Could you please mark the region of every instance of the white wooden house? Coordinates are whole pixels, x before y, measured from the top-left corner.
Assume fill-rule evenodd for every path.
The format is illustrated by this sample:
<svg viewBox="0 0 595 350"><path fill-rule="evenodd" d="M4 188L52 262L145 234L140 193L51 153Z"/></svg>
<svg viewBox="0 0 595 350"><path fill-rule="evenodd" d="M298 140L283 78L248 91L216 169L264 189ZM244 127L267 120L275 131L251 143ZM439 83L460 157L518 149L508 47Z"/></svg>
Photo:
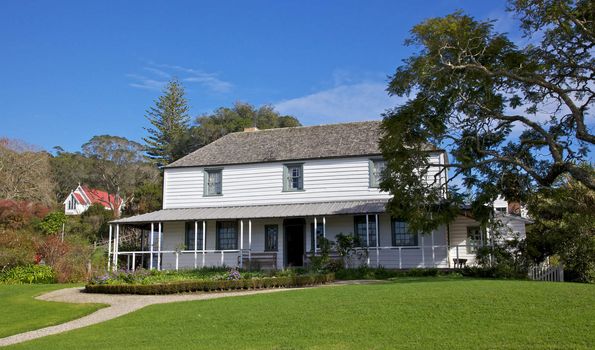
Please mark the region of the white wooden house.
<svg viewBox="0 0 595 350"><path fill-rule="evenodd" d="M378 188L379 177L384 165L379 147L380 121L263 130L249 129L243 132L229 134L165 167L164 176L163 210L113 221L109 246L112 267L126 263L130 269L136 267L141 257L147 266L162 269L189 268L205 266L244 266L248 263L272 264L277 268L306 265L310 255L319 253L319 243L321 236L333 241L338 233L358 235L367 254L361 263L389 268L452 267L463 258L472 264L477 247L488 239L474 219L462 216L450 224L423 235L410 233L406 222L399 221L385 212L385 205L391 196ZM132 225L144 231L142 251L119 251L119 243L122 225ZM445 163L447 155L444 151L429 146L427 153L435 163ZM442 171L439 183L444 183L447 173Z"/></svg>

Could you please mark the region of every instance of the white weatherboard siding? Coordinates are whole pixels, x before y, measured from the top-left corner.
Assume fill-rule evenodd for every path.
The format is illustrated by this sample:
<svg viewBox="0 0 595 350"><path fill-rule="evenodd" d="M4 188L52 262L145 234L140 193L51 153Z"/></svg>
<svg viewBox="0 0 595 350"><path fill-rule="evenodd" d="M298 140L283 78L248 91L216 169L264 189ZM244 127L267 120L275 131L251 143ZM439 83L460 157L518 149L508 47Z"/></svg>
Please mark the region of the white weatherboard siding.
<svg viewBox="0 0 595 350"><path fill-rule="evenodd" d="M224 193L220 196L204 196L204 168L200 167L176 168L166 168L164 180L164 198L163 209L223 206L318 202L327 201L366 200L390 199L389 194L382 192L377 188L369 188L369 157L354 157L348 158L309 160L298 162L280 162L234 165L222 166L223 182L222 187ZM303 163L304 182L304 190L295 192L283 192L283 165L288 163ZM432 161L443 162L443 157L437 153L432 156Z"/></svg>

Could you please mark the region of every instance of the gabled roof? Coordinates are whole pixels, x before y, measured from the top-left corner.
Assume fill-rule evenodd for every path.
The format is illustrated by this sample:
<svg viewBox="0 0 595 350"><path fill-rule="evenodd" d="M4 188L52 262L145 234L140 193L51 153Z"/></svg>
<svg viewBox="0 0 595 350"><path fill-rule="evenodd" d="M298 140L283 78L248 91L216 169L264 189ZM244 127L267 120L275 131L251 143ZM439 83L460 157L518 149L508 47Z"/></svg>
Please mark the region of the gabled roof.
<svg viewBox="0 0 595 350"><path fill-rule="evenodd" d="M78 203L83 204L87 204L87 202L83 197L81 194L74 192L72 193L78 202Z"/></svg>
<svg viewBox="0 0 595 350"><path fill-rule="evenodd" d="M381 121L366 121L338 124L271 129L246 132L239 132L228 134L215 141L172 163L165 167L216 166L221 165L314 159L358 156L381 155L378 143L381 133Z"/></svg>
<svg viewBox="0 0 595 350"><path fill-rule="evenodd" d="M101 190L95 189L90 188L85 186L81 186L81 188L84 192L84 193L90 201L90 204L100 204L106 207L110 207L110 203L115 204L114 207L117 207L122 204L122 200L120 197L116 203L115 195L110 195L106 192Z"/></svg>

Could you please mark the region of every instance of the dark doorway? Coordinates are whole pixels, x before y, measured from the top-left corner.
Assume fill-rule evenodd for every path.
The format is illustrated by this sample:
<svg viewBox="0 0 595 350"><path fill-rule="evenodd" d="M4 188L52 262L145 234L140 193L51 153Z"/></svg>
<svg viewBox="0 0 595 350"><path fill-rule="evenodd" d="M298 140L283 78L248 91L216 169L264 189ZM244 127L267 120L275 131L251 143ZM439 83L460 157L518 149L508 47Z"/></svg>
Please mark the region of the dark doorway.
<svg viewBox="0 0 595 350"><path fill-rule="evenodd" d="M305 224L303 219L292 219L290 220L285 220L284 224L285 240L285 248L286 266L303 266L304 248L304 230Z"/></svg>

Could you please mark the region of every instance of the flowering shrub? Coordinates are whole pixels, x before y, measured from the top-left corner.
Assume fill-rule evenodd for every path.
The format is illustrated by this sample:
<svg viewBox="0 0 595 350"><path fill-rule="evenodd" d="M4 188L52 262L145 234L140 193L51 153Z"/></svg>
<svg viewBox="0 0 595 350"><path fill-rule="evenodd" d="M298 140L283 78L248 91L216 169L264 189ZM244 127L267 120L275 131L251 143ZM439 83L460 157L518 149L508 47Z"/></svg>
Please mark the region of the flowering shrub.
<svg viewBox="0 0 595 350"><path fill-rule="evenodd" d="M238 280L242 278L241 274L240 273L237 269L233 268L228 272L226 280Z"/></svg>
<svg viewBox="0 0 595 350"><path fill-rule="evenodd" d="M6 270L0 273L0 283L16 284L51 283L55 283L56 279L56 274L50 266L40 265L28 265L24 266L17 266Z"/></svg>

